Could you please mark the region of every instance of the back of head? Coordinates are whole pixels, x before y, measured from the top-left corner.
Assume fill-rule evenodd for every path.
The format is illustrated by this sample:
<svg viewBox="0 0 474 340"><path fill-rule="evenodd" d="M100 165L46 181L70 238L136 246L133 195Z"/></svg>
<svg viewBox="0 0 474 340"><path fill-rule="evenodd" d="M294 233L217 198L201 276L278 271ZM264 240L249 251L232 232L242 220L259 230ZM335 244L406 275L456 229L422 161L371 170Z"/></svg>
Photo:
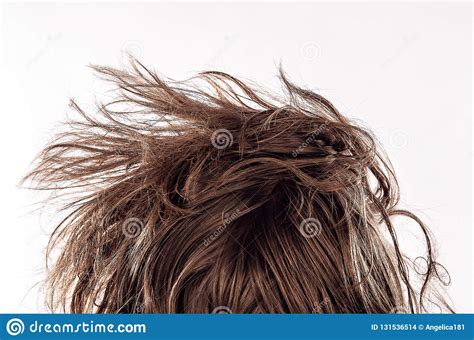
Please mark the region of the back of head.
<svg viewBox="0 0 474 340"><path fill-rule="evenodd" d="M70 103L80 117L69 122L67 130L44 149L35 168L27 177L39 188L74 196L60 196L68 215L51 237L49 252L60 249L48 276L51 308L78 313L85 312L205 313L224 310L239 313L355 313L422 312L426 310L427 292L438 272L427 227L413 213L398 209L398 189L393 169L371 134L341 115L329 101L314 92L295 86L280 72L285 95L278 99L225 73L205 72L185 82L165 81L135 61L127 72L99 66L97 71L118 86L120 97L101 107L96 114L87 114L74 102ZM402 215L415 220L425 238L427 265L418 286L409 277L409 262L401 253L393 220L394 215Z"/></svg>

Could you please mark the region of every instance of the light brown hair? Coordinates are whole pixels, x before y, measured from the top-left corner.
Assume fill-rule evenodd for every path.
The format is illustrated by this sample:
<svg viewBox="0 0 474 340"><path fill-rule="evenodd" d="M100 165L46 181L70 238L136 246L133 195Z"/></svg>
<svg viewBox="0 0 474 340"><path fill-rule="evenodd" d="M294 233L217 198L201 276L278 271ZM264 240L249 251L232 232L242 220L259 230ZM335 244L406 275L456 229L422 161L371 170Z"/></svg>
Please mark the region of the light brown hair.
<svg viewBox="0 0 474 340"><path fill-rule="evenodd" d="M436 260L428 227L413 213L398 208L399 196L394 170L371 133L350 121L321 95L293 84L280 72L285 96L277 97L222 72L204 72L187 81L165 81L135 60L126 71L96 66L95 71L117 85L119 97L92 114L85 113L73 100L70 105L79 116L70 120L65 131L41 152L35 168L25 177L38 189L52 190L69 214L57 227L51 237L48 252L60 251L50 268L47 284L50 309L79 313L203 313L227 311L237 313L356 313L425 312L432 301L452 311L437 290L441 275ZM425 266L423 273L410 271L411 261L402 255L393 218L398 215L414 220L424 236ZM418 286L415 275L422 278Z"/></svg>

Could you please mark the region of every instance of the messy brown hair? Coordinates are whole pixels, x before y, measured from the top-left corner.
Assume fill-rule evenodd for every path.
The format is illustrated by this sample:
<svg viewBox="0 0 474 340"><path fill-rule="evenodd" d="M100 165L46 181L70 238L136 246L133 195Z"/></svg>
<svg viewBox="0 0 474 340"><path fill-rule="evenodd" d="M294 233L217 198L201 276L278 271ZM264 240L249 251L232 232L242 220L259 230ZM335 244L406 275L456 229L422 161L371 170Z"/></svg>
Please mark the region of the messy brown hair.
<svg viewBox="0 0 474 340"><path fill-rule="evenodd" d="M46 254L58 253L47 273L48 303L51 309L77 313L199 313L220 312L247 313L418 313L428 311L427 303L433 301L452 312L437 288L442 275L436 261L429 230L414 213L398 208L399 198L397 183L393 168L372 134L343 116L329 101L313 91L296 86L280 71L284 95L276 96L224 73L205 72L185 81L165 80L133 59L130 68L122 70L106 67L95 67L96 72L116 85L118 96L106 104L100 104L95 114L88 114L73 100L70 105L77 116L67 121L66 130L42 151L34 168L26 177L36 189L51 190L67 215L52 234ZM414 220L423 236L424 270L412 271L412 261L402 254L393 219L396 215Z"/></svg>

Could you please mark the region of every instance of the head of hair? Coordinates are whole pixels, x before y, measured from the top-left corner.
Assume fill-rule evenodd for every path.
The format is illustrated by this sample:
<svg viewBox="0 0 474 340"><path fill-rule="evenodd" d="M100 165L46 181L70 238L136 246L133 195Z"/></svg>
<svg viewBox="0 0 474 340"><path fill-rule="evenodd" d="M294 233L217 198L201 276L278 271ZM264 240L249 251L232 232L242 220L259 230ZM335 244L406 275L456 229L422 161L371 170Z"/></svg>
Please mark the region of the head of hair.
<svg viewBox="0 0 474 340"><path fill-rule="evenodd" d="M32 171L25 177L35 189L51 190L67 213L51 235L47 255L57 254L48 268L48 303L51 309L79 313L206 313L223 310L235 313L354 313L425 312L440 280L440 266L436 261L429 230L421 220L411 212L398 208L399 196L394 169L373 135L344 116L326 99L313 91L296 86L280 71L283 95L277 96L223 72L205 72L185 81L166 80L134 59L129 68L122 70L106 67L94 67L97 72L116 86L118 97L105 104L99 104L95 113L87 113L73 100L70 105L76 116L68 121L66 130L42 150ZM394 216L402 216L414 220L423 236L425 266L417 281L413 276L410 260L401 253ZM451 310L440 296L441 305Z"/></svg>

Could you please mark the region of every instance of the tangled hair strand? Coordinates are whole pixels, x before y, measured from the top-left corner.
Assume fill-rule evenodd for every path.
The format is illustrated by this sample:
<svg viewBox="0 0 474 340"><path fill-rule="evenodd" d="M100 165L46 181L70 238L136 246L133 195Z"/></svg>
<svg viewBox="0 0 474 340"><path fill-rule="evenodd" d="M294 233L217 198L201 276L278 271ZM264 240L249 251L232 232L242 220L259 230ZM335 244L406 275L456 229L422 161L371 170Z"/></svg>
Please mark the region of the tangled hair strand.
<svg viewBox="0 0 474 340"><path fill-rule="evenodd" d="M96 113L88 114L73 100L71 106L76 117L68 121L67 129L41 152L34 168L25 178L34 188L53 191L67 215L52 233L47 251L47 257L57 250L59 254L48 268L48 304L51 309L77 313L208 313L223 305L234 313L387 313L394 312L421 313L426 311L441 278L440 265L436 262L430 232L423 222L411 212L398 208L399 194L395 173L388 159L370 132L347 119L327 100L315 92L295 86L281 70L280 76L285 95L277 97L222 72L205 72L185 81L165 80L133 59L128 70L94 66L97 73L117 86L118 98L99 106ZM401 252L394 221L396 215L414 220L425 238L424 271L417 275L410 269L412 262ZM440 293L435 293L437 304L452 312Z"/></svg>

